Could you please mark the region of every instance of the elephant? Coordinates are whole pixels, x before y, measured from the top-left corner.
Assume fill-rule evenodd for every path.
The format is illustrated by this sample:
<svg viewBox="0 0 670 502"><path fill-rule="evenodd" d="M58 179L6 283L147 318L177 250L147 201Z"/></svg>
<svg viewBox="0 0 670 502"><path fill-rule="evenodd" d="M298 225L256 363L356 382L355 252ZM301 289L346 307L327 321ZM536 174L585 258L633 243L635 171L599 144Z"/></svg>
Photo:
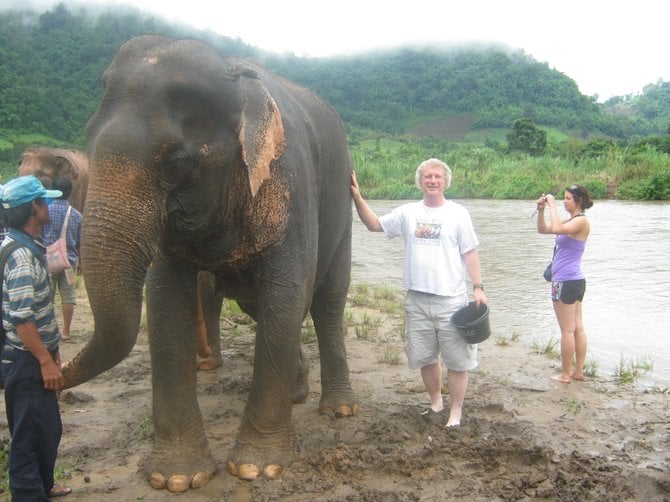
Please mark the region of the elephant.
<svg viewBox="0 0 670 502"><path fill-rule="evenodd" d="M18 176L33 175L39 178L47 178L52 179L58 176L64 176L69 179L72 184L72 191L68 199L70 203L74 208L83 213L87 194L89 175L88 159L84 153L76 150L63 149L44 147L30 147L23 152L17 167Z"/></svg>
<svg viewBox="0 0 670 502"><path fill-rule="evenodd" d="M82 257L88 265L83 273L95 325L91 340L62 368L66 388L81 384L119 363L129 354L138 337L144 286L151 357L154 447L144 467L152 487L178 492L205 485L218 468L208 448L196 394L196 344L199 273L206 272L214 277L216 294L235 300L256 322L253 375L235 444L227 456L227 472L242 479L277 476L291 463L291 418L294 401L305 397L307 366L299 344L302 321L311 314L319 346L321 394L317 412L338 417L355 416L360 402L351 385L344 338L344 311L350 278L352 210L349 179L353 167L344 127L335 110L309 90L276 75L251 60L221 56L213 47L194 39L172 39L158 35L144 35L125 42L103 75L103 98L86 127L87 152L90 160L90 182L82 232Z"/></svg>

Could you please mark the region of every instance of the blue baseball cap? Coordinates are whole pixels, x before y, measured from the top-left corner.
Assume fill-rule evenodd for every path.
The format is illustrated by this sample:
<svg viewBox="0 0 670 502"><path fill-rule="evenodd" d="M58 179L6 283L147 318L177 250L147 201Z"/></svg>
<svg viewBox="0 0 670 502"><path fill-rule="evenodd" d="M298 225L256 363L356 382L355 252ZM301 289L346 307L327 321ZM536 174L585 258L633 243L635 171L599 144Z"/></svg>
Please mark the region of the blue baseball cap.
<svg viewBox="0 0 670 502"><path fill-rule="evenodd" d="M17 207L40 198L44 198L46 203L50 204L52 199L62 196L62 192L58 190L49 190L45 189L41 182L34 175L28 175L15 178L11 180L2 187L0 198L3 207L7 209Z"/></svg>

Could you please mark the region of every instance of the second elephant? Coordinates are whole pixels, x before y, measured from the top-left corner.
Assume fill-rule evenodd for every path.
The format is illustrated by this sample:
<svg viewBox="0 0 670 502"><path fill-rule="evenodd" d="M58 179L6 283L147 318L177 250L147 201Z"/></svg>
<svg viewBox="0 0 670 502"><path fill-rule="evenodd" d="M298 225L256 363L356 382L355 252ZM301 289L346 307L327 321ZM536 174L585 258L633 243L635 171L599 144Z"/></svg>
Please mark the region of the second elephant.
<svg viewBox="0 0 670 502"><path fill-rule="evenodd" d="M31 147L24 151L18 164L17 170L18 176L33 175L39 178L48 178L52 180L58 176L65 176L72 184L72 190L68 199L70 203L74 208L83 213L87 194L89 175L88 159L84 153L76 150L42 147Z"/></svg>

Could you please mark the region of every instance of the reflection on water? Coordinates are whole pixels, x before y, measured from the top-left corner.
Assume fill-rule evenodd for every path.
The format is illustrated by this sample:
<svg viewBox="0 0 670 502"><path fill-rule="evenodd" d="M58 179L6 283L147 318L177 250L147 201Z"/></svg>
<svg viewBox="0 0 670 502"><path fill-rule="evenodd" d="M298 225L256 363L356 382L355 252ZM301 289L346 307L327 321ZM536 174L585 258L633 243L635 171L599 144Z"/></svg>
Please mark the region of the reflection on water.
<svg viewBox="0 0 670 502"><path fill-rule="evenodd" d="M668 337L670 322L670 270L666 257L670 248L668 225L670 218L670 204L608 201L597 201L587 213L591 223L591 233L584 256L583 266L587 280L587 290L584 302L584 320L589 342L587 361L596 361L598 377L605 378L612 376L620 361L652 360L654 369L645 376L643 384L670 386L670 344ZM549 339L560 340L560 334L549 297L549 285L541 275L553 252L553 236L537 234L533 213L534 201L511 201L459 200L470 212L481 244L479 248L483 280L491 309L492 343L496 335L508 337L515 333L530 346L534 343L544 345ZM354 211L352 277L354 283L381 284L400 288L403 262L403 239L388 239L384 234L368 232ZM379 215L387 213L402 202L396 201L369 201L370 207Z"/></svg>

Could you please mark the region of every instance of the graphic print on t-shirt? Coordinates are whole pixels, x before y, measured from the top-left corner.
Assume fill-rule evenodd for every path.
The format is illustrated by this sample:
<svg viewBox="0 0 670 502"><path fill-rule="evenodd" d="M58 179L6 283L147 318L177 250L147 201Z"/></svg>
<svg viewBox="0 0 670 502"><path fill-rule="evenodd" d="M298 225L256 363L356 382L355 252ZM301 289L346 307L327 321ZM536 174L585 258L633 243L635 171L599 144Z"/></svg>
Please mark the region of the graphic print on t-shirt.
<svg viewBox="0 0 670 502"><path fill-rule="evenodd" d="M427 219L417 218L416 222L416 226L414 234L414 237L420 239L426 239L430 240L439 241L442 227L441 223L432 221L433 220Z"/></svg>

